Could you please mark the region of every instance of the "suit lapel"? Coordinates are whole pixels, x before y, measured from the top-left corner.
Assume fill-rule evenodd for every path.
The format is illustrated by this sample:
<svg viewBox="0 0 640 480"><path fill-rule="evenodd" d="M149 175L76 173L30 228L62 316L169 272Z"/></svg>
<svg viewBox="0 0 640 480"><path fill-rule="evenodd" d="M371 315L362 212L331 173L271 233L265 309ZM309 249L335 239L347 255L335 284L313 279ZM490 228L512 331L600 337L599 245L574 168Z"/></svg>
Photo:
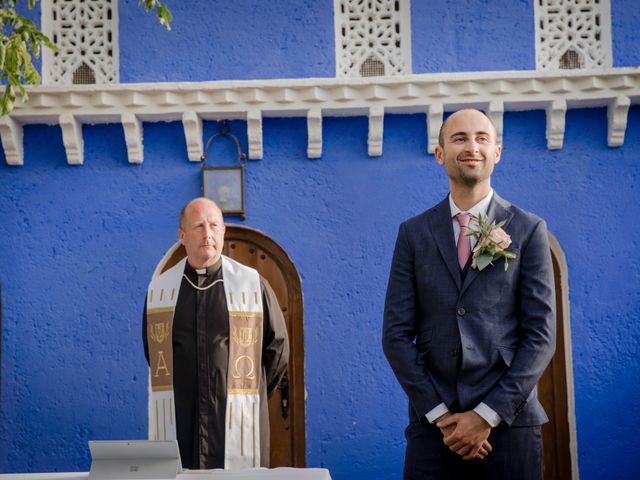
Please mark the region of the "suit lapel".
<svg viewBox="0 0 640 480"><path fill-rule="evenodd" d="M441 255L455 282L459 290L461 287L461 278L457 255L456 244L453 233L452 220L448 196L432 210L432 214L429 218L429 226Z"/></svg>
<svg viewBox="0 0 640 480"><path fill-rule="evenodd" d="M497 223L503 220L507 220L503 228L507 227L513 215L507 208L510 204L499 196L494 191L494 194L487 210L487 216L490 222L495 221ZM480 272L475 268L469 268L469 269L464 279L461 290L461 295L465 293L469 286L476 278ZM495 268L495 266L489 266L485 268Z"/></svg>

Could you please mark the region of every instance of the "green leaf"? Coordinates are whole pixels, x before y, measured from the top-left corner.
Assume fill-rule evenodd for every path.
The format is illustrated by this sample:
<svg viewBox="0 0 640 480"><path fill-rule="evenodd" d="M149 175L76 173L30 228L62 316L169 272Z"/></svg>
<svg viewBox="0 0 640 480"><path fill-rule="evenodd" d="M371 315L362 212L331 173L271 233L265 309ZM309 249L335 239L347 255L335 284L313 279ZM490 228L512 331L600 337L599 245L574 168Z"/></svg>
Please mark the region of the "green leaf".
<svg viewBox="0 0 640 480"><path fill-rule="evenodd" d="M165 4L158 2L157 16L160 22L167 30L171 30L170 23L172 19L172 15L168 8L167 8Z"/></svg>
<svg viewBox="0 0 640 480"><path fill-rule="evenodd" d="M476 262L478 270L481 271L485 268L492 263L493 257L489 255L483 255L485 254L481 255L476 256Z"/></svg>
<svg viewBox="0 0 640 480"><path fill-rule="evenodd" d="M15 97L15 94L13 94L13 88L11 85L7 85L4 93L0 99L0 114L5 115L9 113L13 110L14 103L14 99L11 98L12 96Z"/></svg>

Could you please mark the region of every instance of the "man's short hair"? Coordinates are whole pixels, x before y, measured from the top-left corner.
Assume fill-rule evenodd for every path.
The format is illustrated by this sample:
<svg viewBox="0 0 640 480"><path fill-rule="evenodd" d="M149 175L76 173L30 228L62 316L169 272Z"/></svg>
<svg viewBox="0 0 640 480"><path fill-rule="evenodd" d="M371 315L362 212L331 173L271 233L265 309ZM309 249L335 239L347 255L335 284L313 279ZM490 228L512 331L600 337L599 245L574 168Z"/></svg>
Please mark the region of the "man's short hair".
<svg viewBox="0 0 640 480"><path fill-rule="evenodd" d="M445 147L444 146L444 130L447 123L449 119L454 112L450 115L443 121L439 131L438 139L438 143L441 148ZM497 129L492 119L488 116L487 116L485 112L481 110L477 110L481 113L488 119L490 123L494 130L495 137L497 141Z"/></svg>

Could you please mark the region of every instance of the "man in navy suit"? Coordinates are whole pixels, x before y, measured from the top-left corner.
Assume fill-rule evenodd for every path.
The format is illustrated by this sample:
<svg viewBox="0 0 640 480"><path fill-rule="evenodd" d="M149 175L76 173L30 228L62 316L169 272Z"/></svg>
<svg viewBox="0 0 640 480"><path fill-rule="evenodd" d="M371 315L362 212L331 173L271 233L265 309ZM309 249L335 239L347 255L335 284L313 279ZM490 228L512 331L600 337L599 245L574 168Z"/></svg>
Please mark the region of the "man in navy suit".
<svg viewBox="0 0 640 480"><path fill-rule="evenodd" d="M548 420L536 394L536 385L555 351L555 307L553 273L545 221L501 199L491 188L491 174L501 155L501 145L497 144L495 126L478 110L465 109L452 114L442 126L434 156L449 178L450 194L438 205L400 225L392 262L384 310L383 349L396 377L409 398L409 424L405 431L407 443L404 471L404 479L542 479L542 451L540 426ZM514 255L505 271L505 258L496 257L492 264L480 269L471 254L479 239L463 233L477 231L480 214L497 223L504 221L501 232L510 236L511 243L506 250Z"/></svg>

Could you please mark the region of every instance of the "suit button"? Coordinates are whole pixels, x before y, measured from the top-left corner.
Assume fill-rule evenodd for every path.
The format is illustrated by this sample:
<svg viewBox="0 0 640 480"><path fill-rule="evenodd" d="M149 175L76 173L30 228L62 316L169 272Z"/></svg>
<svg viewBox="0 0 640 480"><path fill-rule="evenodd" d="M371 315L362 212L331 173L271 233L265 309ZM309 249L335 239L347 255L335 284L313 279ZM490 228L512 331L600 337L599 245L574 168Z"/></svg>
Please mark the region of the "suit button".
<svg viewBox="0 0 640 480"><path fill-rule="evenodd" d="M462 307L459 307L457 310L457 314L460 316L464 316L466 314L466 310Z"/></svg>
<svg viewBox="0 0 640 480"><path fill-rule="evenodd" d="M458 349L456 348L452 348L449 353L451 357L456 357L458 354Z"/></svg>

